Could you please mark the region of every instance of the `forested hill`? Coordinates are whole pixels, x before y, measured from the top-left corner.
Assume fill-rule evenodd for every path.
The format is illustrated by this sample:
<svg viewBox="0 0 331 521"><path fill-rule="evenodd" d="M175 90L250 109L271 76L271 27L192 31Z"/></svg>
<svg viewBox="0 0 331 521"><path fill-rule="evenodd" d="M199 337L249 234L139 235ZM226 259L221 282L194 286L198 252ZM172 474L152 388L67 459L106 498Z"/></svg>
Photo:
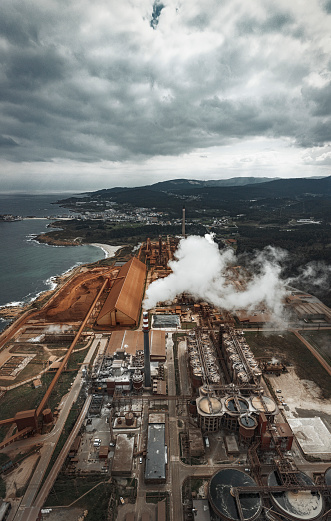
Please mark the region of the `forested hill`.
<svg viewBox="0 0 331 521"><path fill-rule="evenodd" d="M160 211L167 211L171 214L179 213L183 203L189 210L197 211L202 209L224 211L232 214L245 213L252 210L252 205L264 207L266 212L276 207L287 206L289 202L295 203L302 200L311 201L306 209L310 208L310 215L321 216L321 211L326 213L326 218L331 217L331 176L323 178L297 179L279 179L257 184L250 184L243 186L211 186L191 184L189 180L179 180L134 188L123 188L119 187L88 193L84 197L67 199L61 201L62 206L73 207L78 202L99 203L110 201L123 205L128 204L135 207L155 208Z"/></svg>
<svg viewBox="0 0 331 521"><path fill-rule="evenodd" d="M254 179L255 181L251 184L233 185L227 186L222 182L227 181L232 182L232 180L208 181L179 180L167 181L141 187L130 188L118 187L89 193L90 197L95 196L103 198L111 196L124 202L126 196L131 200L130 191L139 196L152 191L156 191L164 193L175 193L179 195L197 195L206 194L220 196L224 199L231 199L235 196L239 196L243 199L255 197L283 197L301 195L306 193L311 194L331 195L331 176L328 177L315 179L280 179L270 180L266 182L257 182L255 178L238 178L245 180Z"/></svg>

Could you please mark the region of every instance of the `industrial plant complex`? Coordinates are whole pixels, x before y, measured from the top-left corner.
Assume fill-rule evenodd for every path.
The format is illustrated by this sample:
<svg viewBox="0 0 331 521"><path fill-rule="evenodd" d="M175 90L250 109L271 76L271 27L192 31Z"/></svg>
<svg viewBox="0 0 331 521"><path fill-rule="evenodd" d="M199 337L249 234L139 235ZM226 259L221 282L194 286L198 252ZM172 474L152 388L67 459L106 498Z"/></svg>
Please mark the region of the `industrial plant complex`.
<svg viewBox="0 0 331 521"><path fill-rule="evenodd" d="M43 306L22 315L3 332L0 338L0 403L20 388L34 396L29 406L26 398L11 407L13 412L0 420L1 437L0 450L8 459L2 464L1 475L10 490L0 506L0 520L30 521L63 519L60 509L67 508L67 519L94 519L87 506L95 491L84 490L85 506L78 512L80 503L62 505L56 496L58 479L77 480L96 475L109 495L104 519L123 521L252 521L331 520L331 403L313 388L316 406L298 405L300 384L290 360L271 351L268 334L275 334L284 341L283 332L269 325L271 312L267 308L226 310L192 296L189 292L180 293L172 300L165 299L149 310L145 308L144 299L148 288L171 275L179 238L168 236L154 240L146 239L134 256L125 260L116 258L108 265L81 266L72 273ZM290 287L283 303L289 318L286 329L320 365L320 369L331 386L331 368L302 335L302 331L331 328L331 310L311 295ZM227 284L239 290L245 286L245 271L233 265L228 272ZM12 483L19 483L19 469L25 467L21 495L15 495ZM264 344L262 355L251 342L253 332L260 335ZM57 403L54 396L65 380L66 386ZM309 376L304 381L307 391L301 400L309 396ZM185 237L185 219L181 235ZM69 517L74 507L76 517Z"/></svg>

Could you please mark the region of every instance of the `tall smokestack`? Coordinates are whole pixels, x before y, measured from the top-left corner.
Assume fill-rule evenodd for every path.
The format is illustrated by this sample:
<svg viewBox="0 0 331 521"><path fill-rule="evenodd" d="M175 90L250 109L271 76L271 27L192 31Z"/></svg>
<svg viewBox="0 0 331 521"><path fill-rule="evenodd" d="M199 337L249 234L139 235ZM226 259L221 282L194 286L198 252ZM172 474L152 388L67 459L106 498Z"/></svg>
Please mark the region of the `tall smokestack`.
<svg viewBox="0 0 331 521"><path fill-rule="evenodd" d="M145 381L145 387L149 388L151 385L150 359L149 337L148 316L148 312L143 312L143 322L144 344L144 359Z"/></svg>
<svg viewBox="0 0 331 521"><path fill-rule="evenodd" d="M185 237L185 206L183 206L182 213L182 236Z"/></svg>

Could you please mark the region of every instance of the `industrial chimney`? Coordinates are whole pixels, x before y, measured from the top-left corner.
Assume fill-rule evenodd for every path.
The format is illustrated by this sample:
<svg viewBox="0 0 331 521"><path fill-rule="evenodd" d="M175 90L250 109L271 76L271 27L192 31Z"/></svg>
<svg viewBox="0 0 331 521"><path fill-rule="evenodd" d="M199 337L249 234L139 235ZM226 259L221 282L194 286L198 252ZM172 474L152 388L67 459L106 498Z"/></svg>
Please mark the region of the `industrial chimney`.
<svg viewBox="0 0 331 521"><path fill-rule="evenodd" d="M150 362L150 358L149 337L148 316L148 312L143 312L143 322L144 344L144 360L145 382L145 387L147 388L151 387L151 381Z"/></svg>
<svg viewBox="0 0 331 521"><path fill-rule="evenodd" d="M182 236L185 237L185 206L183 206L182 213Z"/></svg>

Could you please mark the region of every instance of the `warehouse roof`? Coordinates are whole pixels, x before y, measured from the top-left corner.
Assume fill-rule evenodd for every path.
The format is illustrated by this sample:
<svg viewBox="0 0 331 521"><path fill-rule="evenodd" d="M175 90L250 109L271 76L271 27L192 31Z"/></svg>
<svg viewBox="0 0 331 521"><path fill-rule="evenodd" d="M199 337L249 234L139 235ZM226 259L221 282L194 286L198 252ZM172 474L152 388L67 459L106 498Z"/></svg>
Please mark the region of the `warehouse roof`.
<svg viewBox="0 0 331 521"><path fill-rule="evenodd" d="M148 434L147 453L145 473L145 481L158 481L166 479L166 458L165 435L165 424L148 424Z"/></svg>
<svg viewBox="0 0 331 521"><path fill-rule="evenodd" d="M118 350L122 350L129 354L135 355L137 350L144 350L144 333L141 331L129 331L114 331L111 336L107 349L107 354L113 354ZM153 330L149 332L150 349L150 355L151 361L166 361L165 338L165 332L160 330L154 331Z"/></svg>
<svg viewBox="0 0 331 521"><path fill-rule="evenodd" d="M115 451L114 454L112 468L112 475L126 475L131 474L132 469L132 465L134 445L135 437L129 437L125 434L118 434L116 441Z"/></svg>
<svg viewBox="0 0 331 521"><path fill-rule="evenodd" d="M137 323L138 323L146 272L146 265L140 261L135 257L134 257L121 267L111 289L107 299L99 314L98 320L116 309L131 318Z"/></svg>

